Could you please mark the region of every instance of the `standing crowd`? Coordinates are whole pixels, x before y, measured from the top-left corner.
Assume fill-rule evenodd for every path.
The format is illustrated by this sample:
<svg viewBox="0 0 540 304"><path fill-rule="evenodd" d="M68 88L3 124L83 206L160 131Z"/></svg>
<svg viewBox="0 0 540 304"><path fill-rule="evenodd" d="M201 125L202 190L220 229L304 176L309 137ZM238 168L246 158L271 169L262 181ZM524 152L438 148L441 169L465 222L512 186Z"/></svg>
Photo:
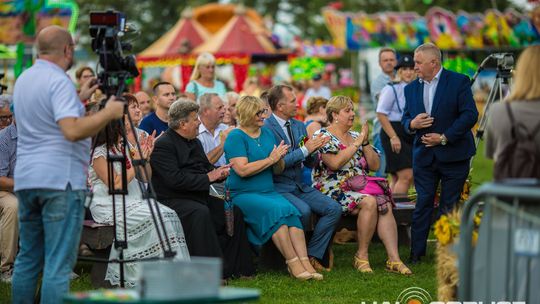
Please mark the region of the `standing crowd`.
<svg viewBox="0 0 540 304"><path fill-rule="evenodd" d="M41 303L59 303L68 290L70 274L83 245L79 243L88 189L94 194L88 209L92 219L99 224L116 224L127 229L128 247L124 252L125 259L140 259L163 256L152 218L154 211L161 213L167 233L167 242L179 260L189 260L191 256L220 257L223 262L223 279L255 276L254 257L261 246L271 241L283 256L288 272L299 280L324 280L324 272L331 270L333 257L331 243L338 223L343 215L356 217L358 248L350 263L361 273L372 273L368 248L376 232L388 252L385 270L409 276L413 271L399 258L393 196L405 196L414 182L418 196L412 220L412 241L409 263L418 263L425 254L437 187L441 185L438 214L449 212L457 202L469 171L469 162L475 151L472 129L478 116L468 77L442 68L440 50L430 43L417 47L413 56L403 55L397 60L395 50L384 48L378 54L382 72L373 83L371 92L376 105L377 118L372 133L368 123L362 124L360 131L353 131L356 115L353 100L344 96L333 96L317 74L302 100L294 87L282 83L262 92L251 79L243 95L227 91L224 84L216 78L214 56L202 53L197 60L190 82L181 96L169 82L156 82L150 96L145 92L124 93L122 103L113 95L100 110L94 106L103 102L92 68L83 68L76 72L78 89L66 74L73 64L74 44L70 33L53 25L42 30L37 37L38 60L17 79L12 100L4 95L0 100L0 247L2 280L12 282L13 303L32 303L39 276L42 272ZM540 81L538 73L520 59L517 66L516 85L522 92L513 92L512 99L523 100L516 109L516 116L528 115L529 107L537 106L540 95L537 84L524 85L532 81ZM125 200L127 218L123 221L119 207L113 215L113 203L123 199L108 194L110 189L120 190L124 185L128 191ZM125 279L128 286L136 286L139 269L136 262L126 264ZM118 265L110 263L105 278L113 285L120 285ZM500 135L492 135L488 151L497 160ZM539 61L540 52L537 45L524 51L523 58ZM142 194L151 182L157 196L148 204ZM128 157L108 169L107 158L124 154ZM297 120L299 108L307 110L305 122ZM314 229L309 241L305 236L305 229ZM116 258L118 253L113 247L110 258ZM487 133L494 132L497 126L491 126ZM312 225L312 214L319 220Z"/></svg>

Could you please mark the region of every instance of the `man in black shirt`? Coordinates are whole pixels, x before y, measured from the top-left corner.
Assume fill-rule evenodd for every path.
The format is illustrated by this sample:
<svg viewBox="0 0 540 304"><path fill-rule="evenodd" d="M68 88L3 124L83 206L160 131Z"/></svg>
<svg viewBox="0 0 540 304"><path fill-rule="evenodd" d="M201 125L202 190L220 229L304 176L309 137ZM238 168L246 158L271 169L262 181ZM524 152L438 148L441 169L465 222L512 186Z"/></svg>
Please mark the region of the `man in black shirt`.
<svg viewBox="0 0 540 304"><path fill-rule="evenodd" d="M215 168L208 160L201 143L197 138L200 122L197 115L199 108L198 104L188 101L177 101L169 108L169 127L156 142L151 158L152 174L152 183L154 187L159 201L177 212L183 226L190 255L197 256L223 257L223 278L254 275L255 270L252 261L252 253L247 239L243 215L240 209L234 208L233 236L228 234L223 200L209 195L209 188L211 183L223 181L229 174L229 165Z"/></svg>

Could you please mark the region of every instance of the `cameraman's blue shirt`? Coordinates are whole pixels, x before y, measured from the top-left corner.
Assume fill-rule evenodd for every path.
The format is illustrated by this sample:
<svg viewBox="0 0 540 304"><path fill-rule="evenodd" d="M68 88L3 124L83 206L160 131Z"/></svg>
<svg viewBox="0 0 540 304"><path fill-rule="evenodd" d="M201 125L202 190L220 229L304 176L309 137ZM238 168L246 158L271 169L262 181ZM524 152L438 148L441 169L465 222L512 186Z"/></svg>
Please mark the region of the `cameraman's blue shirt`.
<svg viewBox="0 0 540 304"><path fill-rule="evenodd" d="M21 74L15 83L14 92L15 113L17 124L18 141L17 152L17 163L14 174L15 186L15 191L27 189L41 189L64 190L69 182L73 190L81 190L86 189L86 181L90 151L90 138L73 142L65 138L58 123L61 119L74 117L76 118L85 116L85 110L73 83L64 70L52 62L38 59L33 66Z"/></svg>
<svg viewBox="0 0 540 304"><path fill-rule="evenodd" d="M145 131L149 134L152 134L155 129L156 132L156 136L159 136L160 134L168 129L168 124L160 119L159 118L156 114L155 111L144 118L141 122L139 126L139 128Z"/></svg>

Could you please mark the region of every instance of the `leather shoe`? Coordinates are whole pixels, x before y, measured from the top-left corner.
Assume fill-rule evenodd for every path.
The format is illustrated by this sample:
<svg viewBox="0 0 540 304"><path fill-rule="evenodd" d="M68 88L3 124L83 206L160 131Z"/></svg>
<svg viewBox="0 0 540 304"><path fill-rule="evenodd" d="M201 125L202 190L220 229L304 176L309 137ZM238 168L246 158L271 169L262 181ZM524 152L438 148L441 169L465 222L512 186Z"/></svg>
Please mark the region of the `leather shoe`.
<svg viewBox="0 0 540 304"><path fill-rule="evenodd" d="M419 264L421 261L421 257L418 255L411 254L409 258L409 264Z"/></svg>

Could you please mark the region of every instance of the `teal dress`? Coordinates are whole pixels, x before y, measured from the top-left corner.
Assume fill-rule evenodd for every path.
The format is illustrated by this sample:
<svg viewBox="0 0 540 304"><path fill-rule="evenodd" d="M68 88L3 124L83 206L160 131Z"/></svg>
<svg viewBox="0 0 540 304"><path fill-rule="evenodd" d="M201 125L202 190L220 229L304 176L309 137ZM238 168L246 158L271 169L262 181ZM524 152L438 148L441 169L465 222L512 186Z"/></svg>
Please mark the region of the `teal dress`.
<svg viewBox="0 0 540 304"><path fill-rule="evenodd" d="M244 219L248 226L247 236L250 242L256 245L261 245L267 242L281 225L303 229L300 219L301 215L297 209L287 200L274 190L271 167L254 175L243 178L237 175L232 168L225 184L229 189L233 204L239 207L244 214ZM239 129L232 130L226 140L224 147L227 163L231 158L242 157L247 157L249 162L253 162L267 158L274 146L274 137L270 130L263 127L259 138L252 138Z"/></svg>

